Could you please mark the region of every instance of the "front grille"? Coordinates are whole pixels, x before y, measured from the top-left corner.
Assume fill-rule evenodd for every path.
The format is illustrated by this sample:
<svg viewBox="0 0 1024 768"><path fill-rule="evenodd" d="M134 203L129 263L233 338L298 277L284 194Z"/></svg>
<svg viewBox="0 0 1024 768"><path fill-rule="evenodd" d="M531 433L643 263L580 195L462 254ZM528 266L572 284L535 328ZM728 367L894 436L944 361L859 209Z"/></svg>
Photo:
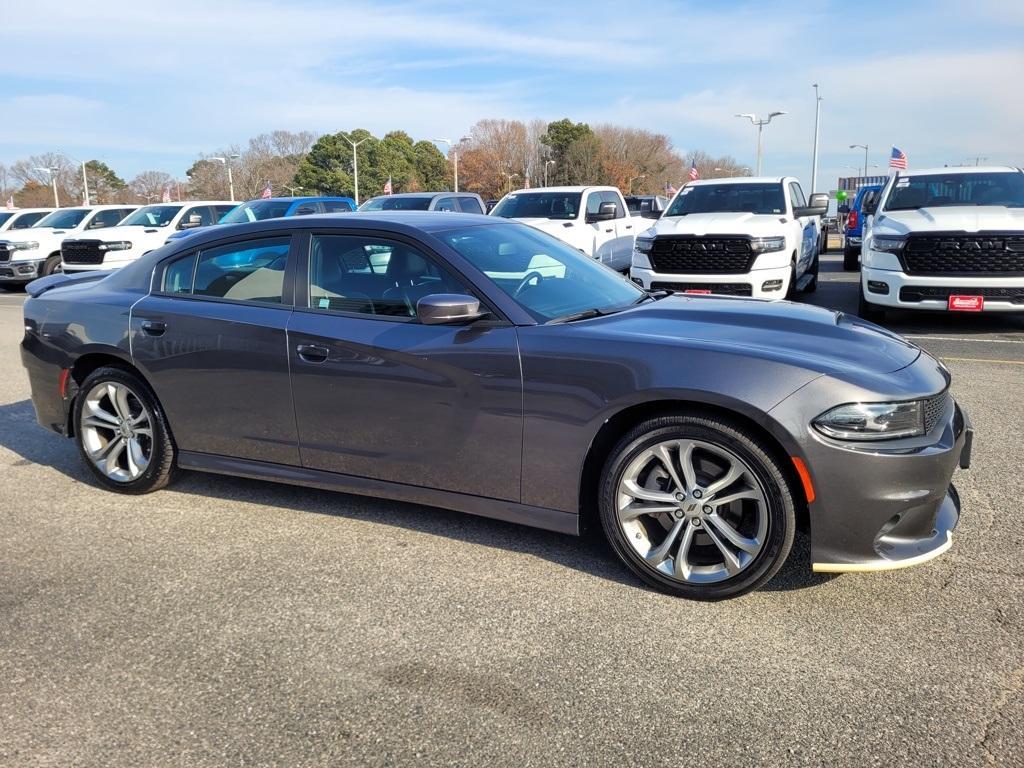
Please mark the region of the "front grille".
<svg viewBox="0 0 1024 768"><path fill-rule="evenodd" d="M11 262L13 250L8 243L4 242L0 244L0 262Z"/></svg>
<svg viewBox="0 0 1024 768"><path fill-rule="evenodd" d="M689 290L710 291L714 294L737 296L752 296L752 285L747 283L704 283L662 282L654 281L651 286L652 289L665 289L680 292L684 292Z"/></svg>
<svg viewBox="0 0 1024 768"><path fill-rule="evenodd" d="M91 265L102 264L104 260L105 250L100 250L101 240L66 240L62 245L61 252L63 262L71 264L84 264Z"/></svg>
<svg viewBox="0 0 1024 768"><path fill-rule="evenodd" d="M900 257L904 271L908 274L982 274L1007 276L1024 274L1024 233L985 233L981 234L912 234L908 236Z"/></svg>
<svg viewBox="0 0 1024 768"><path fill-rule="evenodd" d="M655 238L650 254L653 270L660 273L679 274L743 274L749 272L756 255L752 251L749 237L707 236L661 236Z"/></svg>
<svg viewBox="0 0 1024 768"><path fill-rule="evenodd" d="M1011 302L1017 304L1024 304L1024 287L987 287L905 286L900 289L899 300L906 302L919 302L929 300L937 300L948 301L949 296L982 296L987 300Z"/></svg>
<svg viewBox="0 0 1024 768"><path fill-rule="evenodd" d="M930 432L944 413L950 396L948 390L923 402L925 428L926 432Z"/></svg>

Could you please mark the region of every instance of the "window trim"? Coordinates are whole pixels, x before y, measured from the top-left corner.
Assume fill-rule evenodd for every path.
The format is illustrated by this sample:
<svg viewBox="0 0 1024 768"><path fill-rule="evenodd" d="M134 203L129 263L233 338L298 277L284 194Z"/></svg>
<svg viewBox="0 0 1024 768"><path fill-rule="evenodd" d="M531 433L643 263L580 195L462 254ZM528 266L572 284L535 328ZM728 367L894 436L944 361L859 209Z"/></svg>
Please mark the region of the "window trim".
<svg viewBox="0 0 1024 768"><path fill-rule="evenodd" d="M372 229L317 229L305 230L299 249L293 286L295 311L322 316L330 316L422 325L415 316L401 317L390 315L380 315L312 307L309 301L309 285L312 254L312 240L314 236L358 237L365 239L391 240L416 249L439 269L450 273L464 284L472 297L477 299L491 315L464 326L450 326L455 327L468 327L472 325L485 324L489 327L513 325L505 315L476 285L473 281L426 243L398 232L390 232Z"/></svg>

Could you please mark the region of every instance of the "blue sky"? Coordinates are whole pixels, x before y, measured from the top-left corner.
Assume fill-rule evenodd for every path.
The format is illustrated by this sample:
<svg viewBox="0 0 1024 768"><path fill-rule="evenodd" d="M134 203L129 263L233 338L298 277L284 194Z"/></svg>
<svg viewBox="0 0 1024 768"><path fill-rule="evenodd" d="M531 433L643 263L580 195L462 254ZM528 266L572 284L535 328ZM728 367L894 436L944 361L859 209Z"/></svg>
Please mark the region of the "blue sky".
<svg viewBox="0 0 1024 768"><path fill-rule="evenodd" d="M589 2L303 2L299 0L177 0L172 4L117 0L10 3L3 13L4 55L0 59L0 164L49 150L104 160L126 178L150 168L180 176L200 152L212 152L274 128L328 132L364 126L379 134L398 127L418 138L459 137L479 118L495 117L619 123L666 133L681 153L696 149L754 164L755 131L734 113L786 110L766 131L765 171L810 179L815 81L824 96L819 187L834 188L835 178L863 162L863 152L847 145L868 143L871 163L885 167L893 143L908 153L912 168L956 163L981 155L993 163L1024 165L1024 101L1019 80L1024 71L1024 3L1014 0L882 3L875 0L813 3Z"/></svg>

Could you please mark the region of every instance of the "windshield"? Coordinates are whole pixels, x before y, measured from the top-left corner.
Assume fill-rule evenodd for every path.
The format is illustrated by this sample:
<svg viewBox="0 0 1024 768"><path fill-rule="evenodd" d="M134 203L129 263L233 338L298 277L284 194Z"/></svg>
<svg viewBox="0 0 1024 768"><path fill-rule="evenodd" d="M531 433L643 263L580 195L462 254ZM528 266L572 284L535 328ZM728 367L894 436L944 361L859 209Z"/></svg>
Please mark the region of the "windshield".
<svg viewBox="0 0 1024 768"><path fill-rule="evenodd" d="M63 209L52 212L41 219L33 226L39 228L75 228L90 213L90 209Z"/></svg>
<svg viewBox="0 0 1024 768"><path fill-rule="evenodd" d="M551 236L528 227L491 224L444 231L436 234L488 277L503 291L524 308L537 320L543 322L589 310L612 311L634 305L645 295L642 290L617 273Z"/></svg>
<svg viewBox="0 0 1024 768"><path fill-rule="evenodd" d="M772 182L768 183L741 183L696 185L683 187L664 216L678 216L699 213L740 212L756 214L784 214L786 207L782 184Z"/></svg>
<svg viewBox="0 0 1024 768"><path fill-rule="evenodd" d="M363 211L392 210L416 210L425 211L429 209L430 203L433 198L429 196L415 197L404 197L382 196L373 198L360 205L358 210Z"/></svg>
<svg viewBox="0 0 1024 768"><path fill-rule="evenodd" d="M522 192L507 195L493 208L492 215L507 218L521 218L576 219L580 209L581 193L561 192Z"/></svg>
<svg viewBox="0 0 1024 768"><path fill-rule="evenodd" d="M1016 172L935 174L920 176L901 176L896 179L884 206L885 211L910 210L929 207L967 206L993 206L1024 207L1024 174Z"/></svg>
<svg viewBox="0 0 1024 768"><path fill-rule="evenodd" d="M281 201L259 200L244 203L235 208L221 218L219 222L223 224L234 223L244 223L285 216L292 201Z"/></svg>
<svg viewBox="0 0 1024 768"><path fill-rule="evenodd" d="M120 222L120 226L140 226L161 227L169 225L176 215L184 207L179 205L149 205L139 209Z"/></svg>

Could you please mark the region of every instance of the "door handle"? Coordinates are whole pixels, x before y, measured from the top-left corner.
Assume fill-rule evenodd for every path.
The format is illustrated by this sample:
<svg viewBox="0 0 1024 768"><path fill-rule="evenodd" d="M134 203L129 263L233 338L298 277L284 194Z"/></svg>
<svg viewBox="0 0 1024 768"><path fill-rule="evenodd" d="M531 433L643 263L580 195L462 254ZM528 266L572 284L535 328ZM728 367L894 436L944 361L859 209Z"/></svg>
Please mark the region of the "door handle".
<svg viewBox="0 0 1024 768"><path fill-rule="evenodd" d="M157 337L163 335L166 330L166 324L158 321L147 321L149 320L141 322L141 329L148 335Z"/></svg>
<svg viewBox="0 0 1024 768"><path fill-rule="evenodd" d="M611 233L615 230L612 228L608 228L604 230L607 233Z"/></svg>
<svg viewBox="0 0 1024 768"><path fill-rule="evenodd" d="M626 224L625 229L632 229L633 227L633 225L627 225Z"/></svg>
<svg viewBox="0 0 1024 768"><path fill-rule="evenodd" d="M320 363L325 362L329 354L329 349L324 346L312 344L300 344L295 348L299 357L308 362L315 363Z"/></svg>

